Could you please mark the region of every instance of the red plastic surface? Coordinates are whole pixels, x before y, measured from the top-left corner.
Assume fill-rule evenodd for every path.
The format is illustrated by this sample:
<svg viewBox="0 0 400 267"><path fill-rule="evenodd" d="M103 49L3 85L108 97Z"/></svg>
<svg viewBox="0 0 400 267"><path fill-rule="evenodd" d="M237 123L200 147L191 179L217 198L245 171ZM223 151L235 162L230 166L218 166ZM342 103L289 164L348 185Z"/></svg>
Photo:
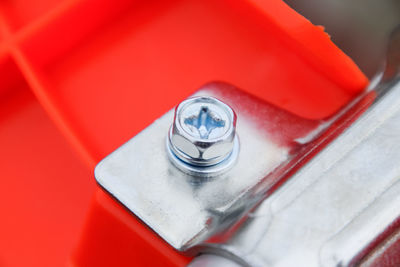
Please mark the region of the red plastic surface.
<svg viewBox="0 0 400 267"><path fill-rule="evenodd" d="M0 96L0 168L1 172L0 187L0 209L1 213L0 228L0 266L64 266L69 260L71 252L76 245L77 238L80 234L85 216L94 187L94 181L90 179L92 172L80 161L75 152L49 119L44 111L32 94L24 84L19 84L6 94Z"/></svg>
<svg viewBox="0 0 400 267"><path fill-rule="evenodd" d="M111 197L101 190L97 190L89 215L89 219L85 225L83 238L80 243L81 244L74 258L74 262L81 266L118 266L122 267L135 266L186 266L191 259L178 255L176 251L135 218L130 213L125 210Z"/></svg>
<svg viewBox="0 0 400 267"><path fill-rule="evenodd" d="M30 101L21 100L15 91L32 90L41 105L91 170L98 161L202 85L213 80L221 80L235 85L260 98L306 118L328 117L366 86L367 80L350 59L331 43L321 27L314 26L279 0L211 1L191 0L151 1L105 0L47 0L27 1L0 1L0 101L10 103L1 107L4 114L0 123L3 142L1 168L5 170L2 188L16 187L21 176L25 179L20 191L10 190L3 194L1 210L12 223L0 222L0 228L7 229L7 239L0 241L0 262L12 266L42 266L64 259L73 239L78 240L77 227L81 222L88 198L92 190L93 178L50 126L42 111L32 111L30 102L39 110L39 106L28 93ZM71 263L85 267L88 262L98 267L112 257L127 265L154 261L183 265L188 261L174 251L111 199L97 191L81 240ZM33 255L18 258L6 248L13 235L16 249ZM29 214L23 203L32 203L33 194L37 196L39 211ZM20 116L19 125L9 125L9 116ZM36 228L29 228L27 221L36 221L35 214L41 218ZM63 197L57 202L52 198L71 194L75 201ZM38 252L42 247L54 253L50 256ZM51 247L47 239L38 237L48 235L54 238ZM19 150L22 157L11 156ZM130 254L130 248L135 248L136 254ZM50 222L53 215L60 220ZM67 220L61 219L64 214L69 216ZM13 210L21 214L11 216ZM14 105L26 111L21 113Z"/></svg>

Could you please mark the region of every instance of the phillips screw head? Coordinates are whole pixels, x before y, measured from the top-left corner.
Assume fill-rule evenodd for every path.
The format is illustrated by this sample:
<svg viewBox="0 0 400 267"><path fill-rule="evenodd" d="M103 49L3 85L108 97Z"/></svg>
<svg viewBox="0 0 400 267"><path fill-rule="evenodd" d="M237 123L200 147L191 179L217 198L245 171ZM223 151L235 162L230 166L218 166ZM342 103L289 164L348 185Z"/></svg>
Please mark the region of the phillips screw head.
<svg viewBox="0 0 400 267"><path fill-rule="evenodd" d="M189 165L189 169L193 169L193 167L200 167L202 173L212 172L213 168L206 168L217 165L226 161L231 157L235 146L238 146L238 140L236 134L236 124L237 116L231 107L219 100L213 97L205 97L201 96L187 99L182 102L176 107L175 112L174 120L168 136L168 148L172 152L171 154L176 164L176 158L183 163L178 167L184 168L185 164Z"/></svg>

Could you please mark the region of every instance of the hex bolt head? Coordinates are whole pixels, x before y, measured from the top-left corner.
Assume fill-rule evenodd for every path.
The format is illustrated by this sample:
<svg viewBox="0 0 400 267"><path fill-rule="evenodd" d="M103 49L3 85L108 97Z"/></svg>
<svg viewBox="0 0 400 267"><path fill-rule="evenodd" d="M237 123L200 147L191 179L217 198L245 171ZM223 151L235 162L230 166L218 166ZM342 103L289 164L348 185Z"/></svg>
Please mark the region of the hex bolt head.
<svg viewBox="0 0 400 267"><path fill-rule="evenodd" d="M237 141L236 132L236 115L232 108L218 99L211 97L194 97L183 101L176 107L175 112L174 120L169 133L168 144L169 149L172 151L174 156L185 163L193 166L202 167L213 166L222 162L229 158Z"/></svg>

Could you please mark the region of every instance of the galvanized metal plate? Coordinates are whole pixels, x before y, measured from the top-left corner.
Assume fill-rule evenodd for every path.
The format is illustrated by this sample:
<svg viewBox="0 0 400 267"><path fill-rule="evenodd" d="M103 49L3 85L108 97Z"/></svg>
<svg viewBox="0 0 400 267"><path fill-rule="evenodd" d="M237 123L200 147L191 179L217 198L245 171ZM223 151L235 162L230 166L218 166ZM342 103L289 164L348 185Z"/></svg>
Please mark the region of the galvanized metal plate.
<svg viewBox="0 0 400 267"><path fill-rule="evenodd" d="M159 235L178 250L184 251L217 235L240 218L249 208L253 206L280 177L272 175L274 171L288 164L299 153L297 148L304 145L295 140L303 140L318 127L319 122L303 119L265 103L233 87L222 83L213 83L202 88L195 95L216 97L233 107L237 114L237 133L241 145L237 161L234 167L219 176L206 179L188 175L177 169L169 160L167 155L166 138L173 119L173 110L168 112L99 163L95 170L95 176L98 183Z"/></svg>

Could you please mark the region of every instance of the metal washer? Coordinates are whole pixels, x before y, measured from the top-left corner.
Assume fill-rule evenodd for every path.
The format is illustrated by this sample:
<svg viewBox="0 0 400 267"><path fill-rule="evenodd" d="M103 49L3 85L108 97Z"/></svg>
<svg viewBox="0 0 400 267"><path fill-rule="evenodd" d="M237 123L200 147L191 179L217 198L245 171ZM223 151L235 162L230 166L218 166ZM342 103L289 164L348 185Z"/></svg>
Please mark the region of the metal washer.
<svg viewBox="0 0 400 267"><path fill-rule="evenodd" d="M180 170L187 174L194 176L206 178L217 176L225 172L234 166L239 154L240 148L238 135L236 134L234 138L232 151L223 161L211 166L196 166L185 162L180 159L174 154L171 142L170 137L172 133L172 127L171 127L168 134L166 138L166 148L167 154L172 164Z"/></svg>

